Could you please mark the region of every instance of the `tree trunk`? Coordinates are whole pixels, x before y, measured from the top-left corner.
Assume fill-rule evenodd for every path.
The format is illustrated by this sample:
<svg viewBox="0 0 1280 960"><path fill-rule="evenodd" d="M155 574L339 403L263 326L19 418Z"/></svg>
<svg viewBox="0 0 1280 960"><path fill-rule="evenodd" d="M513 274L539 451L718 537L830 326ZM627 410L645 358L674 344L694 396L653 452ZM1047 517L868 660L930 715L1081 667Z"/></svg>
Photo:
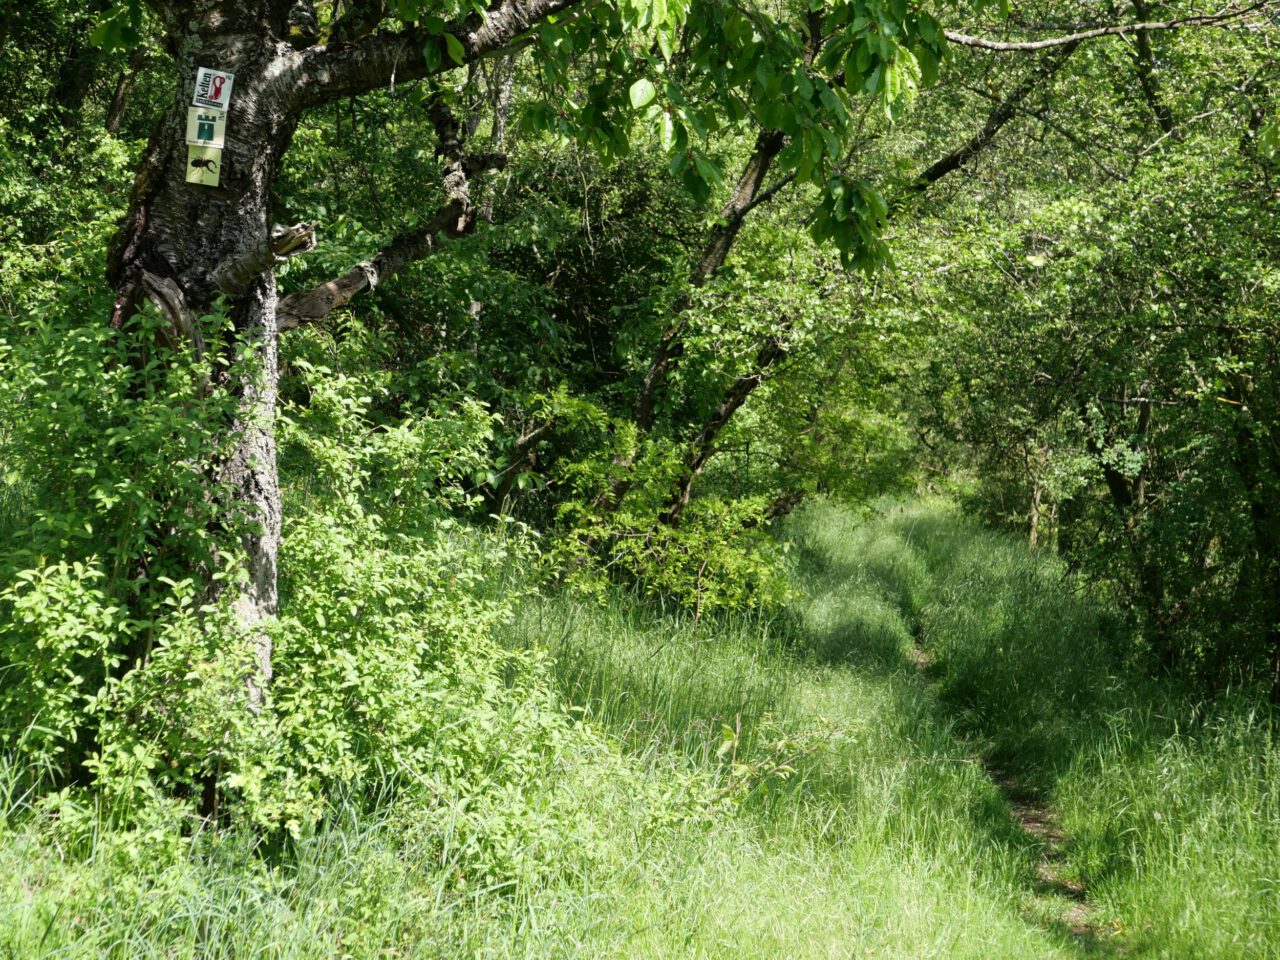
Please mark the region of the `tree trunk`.
<svg viewBox="0 0 1280 960"><path fill-rule="evenodd" d="M1242 374L1236 374L1225 394L1236 406L1237 418L1234 430L1234 454L1231 458L1232 465L1245 491L1254 546L1243 559L1237 592L1239 610L1255 607L1260 641L1266 651L1269 671L1269 691L1272 702L1280 704L1280 510L1276 509L1274 460L1266 455L1267 448L1260 438L1268 435L1267 424L1256 425L1257 410L1267 405L1258 403L1253 378Z"/></svg>
<svg viewBox="0 0 1280 960"><path fill-rule="evenodd" d="M722 267L748 215L790 183L790 175L764 190L764 181L772 164L787 142L781 131L761 130L733 193L723 207L674 310L677 319L663 334L641 384L632 412L638 440L613 458L614 473L606 489L593 502L594 513L604 517L618 509L634 482L633 468L639 453L639 444L653 430L659 393L683 353L683 336L693 292L711 280ZM922 171L903 196L894 201L894 210L900 210L909 198L927 190L931 185L965 166L988 146L1033 91L1050 80L1079 46L1071 42L1047 57L1033 69L993 108L980 131ZM700 461L696 450L687 462L686 473L668 504L666 520L677 523L690 495L692 482L710 455L709 447ZM815 23L811 20L811 37L821 37ZM808 55L811 61L821 44L818 40ZM712 427L712 440L724 425ZM727 412L730 418L740 402Z"/></svg>
<svg viewBox="0 0 1280 960"><path fill-rule="evenodd" d="M593 507L598 516L606 516L617 510L634 482L632 469L639 454L639 445L652 430L656 417L658 394L683 352L683 337L694 292L713 279L723 265L749 213L774 191L761 193L764 180L774 160L785 144L786 138L781 132L765 130L759 133L755 146L732 194L720 211L716 224L709 233L703 251L674 307L675 321L662 335L633 405L633 419L637 432L636 440L628 449L616 455L613 462L614 474L607 489L596 498Z"/></svg>
<svg viewBox="0 0 1280 960"><path fill-rule="evenodd" d="M274 267L284 256L309 248L315 233L307 224L274 230L268 215L271 187L302 113L310 107L367 92L395 81L410 83L454 67L452 60L429 67L422 49L438 40L421 28L356 35L347 42L307 46L314 38L314 8L304 0L249 0L199 3L152 1L179 79L172 101L154 131L135 180L128 211L108 253L108 277L117 294L111 324L119 326L135 313L144 297L152 300L170 324L169 340L201 342L198 320L224 302L238 341L218 346L230 362L216 367L239 408L231 423L201 425L208 431L236 438L235 449L210 475L210 495L241 534L242 576L236 583L209 586L209 594L235 592L228 598L252 647L253 669L246 688L250 710L261 710L272 671L270 638L263 626L277 611L277 559L280 542L281 507L273 427L277 390L278 306ZM187 183L186 121L199 66L234 74L224 150L216 157L218 186ZM468 64L505 48L541 20L574 7L581 0L501 0L496 6L449 26ZM486 157L458 156L445 181L452 204L470 166L491 164Z"/></svg>
<svg viewBox="0 0 1280 960"><path fill-rule="evenodd" d="M1168 105L1162 100L1156 75L1157 67L1149 33L1142 31L1136 34L1134 52L1135 68L1143 95L1162 132L1166 135L1172 135L1175 130L1175 119ZM1149 13L1145 0L1133 0L1134 12L1140 20L1147 21Z"/></svg>
<svg viewBox="0 0 1280 960"><path fill-rule="evenodd" d="M275 276L269 272L256 280L245 294L238 298L232 315L235 327L259 343L252 374L241 386L239 421L232 426L240 439L220 478L229 485L240 508L254 524L242 536L242 551L246 563L245 580L237 586L233 604L237 618L251 640L253 653L253 673L248 680L249 704L256 711L262 708L266 689L273 675L271 636L262 628L264 621L276 617L278 606L277 563L281 537L282 509L277 467L274 427L278 382L278 367Z"/></svg>
<svg viewBox="0 0 1280 960"><path fill-rule="evenodd" d="M1166 605L1167 596L1163 570L1142 529L1148 463L1144 463L1137 476L1131 479L1122 473L1106 459L1104 448L1091 430L1086 429L1086 447L1100 468L1114 509L1119 519L1135 570L1137 599L1144 611L1150 642L1163 667L1171 671L1180 666L1181 652L1176 646ZM1140 403L1136 437L1140 448L1147 454L1152 408L1151 403ZM1087 405L1082 404L1082 422L1088 425L1089 417Z"/></svg>
<svg viewBox="0 0 1280 960"><path fill-rule="evenodd" d="M94 81L102 58L102 50L88 41L95 19L110 6L103 0L93 0L81 16L72 23L73 34L71 44L64 54L51 95L53 100L62 109L64 127L70 128L76 125L76 115L82 110L85 100Z"/></svg>
<svg viewBox="0 0 1280 960"><path fill-rule="evenodd" d="M244 3L190 24L168 23L181 85L154 133L135 182L130 209L112 247L108 274L118 294L112 324L119 325L137 309L143 296L151 297L170 322L174 340L198 336L198 318L214 310L219 297L224 295L237 339L253 348L236 359L237 343L219 345L235 361L234 380L224 384L239 401L234 423L208 426L209 430L227 429L237 439L234 451L210 478L213 497L222 499L228 519L250 522L241 539L243 574L241 581L209 592L236 591L230 601L253 651L253 673L247 691L251 709L260 710L271 673L271 640L261 626L277 611L276 565L280 539L281 508L273 427L278 379L275 277L271 269L271 229L267 201L279 158L291 139L298 117L291 81L297 53L274 39L269 5ZM198 69L202 65L235 74L224 149L217 161L218 187L187 183L186 120Z"/></svg>
<svg viewBox="0 0 1280 960"><path fill-rule="evenodd" d="M105 131L113 135L118 134L123 121L129 98L138 73L146 59L146 52L144 48L138 48L132 53L126 66L122 71L118 79L109 104L104 122Z"/></svg>
<svg viewBox="0 0 1280 960"><path fill-rule="evenodd" d="M1029 547L1034 551L1039 545L1043 484L1036 478L1032 483L1032 491L1030 500L1029 519Z"/></svg>

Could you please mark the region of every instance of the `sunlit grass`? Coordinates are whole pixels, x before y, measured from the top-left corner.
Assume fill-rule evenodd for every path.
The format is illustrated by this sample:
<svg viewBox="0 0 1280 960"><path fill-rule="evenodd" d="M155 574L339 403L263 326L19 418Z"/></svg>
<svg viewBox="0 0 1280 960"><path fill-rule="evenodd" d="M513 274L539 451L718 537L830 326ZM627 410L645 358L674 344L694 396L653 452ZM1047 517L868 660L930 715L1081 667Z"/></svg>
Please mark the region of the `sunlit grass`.
<svg viewBox="0 0 1280 960"><path fill-rule="evenodd" d="M789 522L796 598L781 616L692 620L621 596L600 602L563 595L530 598L503 634L508 645L544 651L567 707L649 783L682 790L692 776L715 801L705 814L653 827L637 805L592 803L592 779L545 786L584 793L578 817L598 820L600 857L575 869L488 888L459 882L459 852L413 829L414 812L394 801L345 800L313 836L271 851L246 833L228 830L141 860L133 851L158 848L103 830L69 838L48 808L32 809L14 771L0 768L0 957L270 957L983 958L1072 957L1124 944L1125 956L1255 958L1280 955L1280 763L1272 712L1244 695L1194 707L1172 686L1139 681L1123 669L1123 634L1050 559L962 522L944 506L925 504L865 520L823 504ZM1095 947L1071 938L1034 882L1035 843L1018 829L983 759L1060 809L1068 840L1066 871L1087 883L1099 926L1115 938ZM925 677L912 654L919 642L932 662Z"/></svg>

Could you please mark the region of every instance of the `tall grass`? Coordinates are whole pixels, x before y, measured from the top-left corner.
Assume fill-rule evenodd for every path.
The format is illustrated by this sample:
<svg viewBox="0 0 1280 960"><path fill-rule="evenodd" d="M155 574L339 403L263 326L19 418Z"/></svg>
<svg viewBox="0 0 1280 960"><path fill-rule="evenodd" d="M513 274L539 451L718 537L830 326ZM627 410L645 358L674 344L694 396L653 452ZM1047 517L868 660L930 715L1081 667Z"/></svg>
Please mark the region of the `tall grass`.
<svg viewBox="0 0 1280 960"><path fill-rule="evenodd" d="M1239 691L1200 703L1174 680L1155 682L1124 666L1133 644L1116 619L1088 598L1053 558L1030 553L1021 544L963 522L943 508L918 506L896 512L885 521L894 534L910 542L930 571L932 598L919 610L917 630L935 665L940 698L991 763L1023 789L1040 793L1060 811L1069 842L1068 865L1115 928L1124 931L1129 953L1146 956L1247 958L1280 957L1280 758L1276 713L1257 692Z"/></svg>
<svg viewBox="0 0 1280 960"><path fill-rule="evenodd" d="M166 846L98 828L70 837L55 812L6 787L19 779L0 765L0 957L266 957L989 958L1072 957L1123 945L1126 957L1280 957L1280 800L1274 716L1244 695L1193 706L1173 687L1143 682L1124 672L1123 633L1051 560L964 523L944 506L928 503L865 518L826 504L811 508L788 523L795 596L781 616L691 619L623 596L600 602L561 595L529 598L501 638L512 647L544 652L569 716L595 730L602 748L657 794L697 793L695 807L598 800L607 784L581 775L545 785L547 793L579 792L575 831L586 822L600 835L599 856L561 874L533 876L494 888L459 883L462 852L415 829L414 808L352 796L310 837L273 851L236 829ZM1094 944L1072 937L1035 881L1036 843L1017 827L991 766L1057 807L1070 840L1067 869L1088 884L1110 938ZM535 789L517 800L533 815L552 808ZM654 822L663 809L687 812ZM931 661L922 673L918 643Z"/></svg>

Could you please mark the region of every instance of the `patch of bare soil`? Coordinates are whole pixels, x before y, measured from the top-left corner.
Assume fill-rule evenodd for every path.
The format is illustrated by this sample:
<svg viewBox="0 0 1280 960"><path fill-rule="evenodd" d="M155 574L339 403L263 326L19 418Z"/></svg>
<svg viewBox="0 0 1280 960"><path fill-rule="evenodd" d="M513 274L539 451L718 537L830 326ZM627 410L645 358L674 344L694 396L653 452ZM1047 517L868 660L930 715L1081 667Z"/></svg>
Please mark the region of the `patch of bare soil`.
<svg viewBox="0 0 1280 960"><path fill-rule="evenodd" d="M1114 940L1114 931L1098 923L1094 906L1089 901L1087 889L1080 883L1065 876L1063 871L1067 840L1055 811L1037 797L1020 788L1003 770L987 767L988 774L1009 800L1012 817L1021 830L1036 841L1040 852L1035 865L1037 880L1036 893L1055 902L1057 925L1081 946L1098 953L1119 953L1119 946Z"/></svg>

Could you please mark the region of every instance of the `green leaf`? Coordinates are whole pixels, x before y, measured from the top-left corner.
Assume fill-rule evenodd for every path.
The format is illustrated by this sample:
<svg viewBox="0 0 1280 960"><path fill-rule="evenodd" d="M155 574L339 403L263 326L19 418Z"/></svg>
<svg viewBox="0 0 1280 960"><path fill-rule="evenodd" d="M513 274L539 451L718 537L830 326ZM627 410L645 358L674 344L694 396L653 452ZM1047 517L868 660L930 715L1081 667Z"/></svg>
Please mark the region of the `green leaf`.
<svg viewBox="0 0 1280 960"><path fill-rule="evenodd" d="M423 51L425 63L428 71L433 72L438 69L441 63L441 53L438 45L433 39L424 45Z"/></svg>
<svg viewBox="0 0 1280 960"><path fill-rule="evenodd" d="M674 53L674 45L675 41L674 30L660 28L657 32L656 36L660 51L665 61L670 61Z"/></svg>
<svg viewBox="0 0 1280 960"><path fill-rule="evenodd" d="M116 19L112 17L101 20L92 32L90 40L91 44L109 51L114 49L120 45L120 37L121 33L120 26Z"/></svg>
<svg viewBox="0 0 1280 960"><path fill-rule="evenodd" d="M465 48L459 39L453 34L447 33L444 35L447 51L450 57L456 64L461 65L465 62Z"/></svg>
<svg viewBox="0 0 1280 960"><path fill-rule="evenodd" d="M652 82L646 78L641 78L632 84L629 91L630 102L633 108L640 109L646 106L656 98L656 89Z"/></svg>
<svg viewBox="0 0 1280 960"><path fill-rule="evenodd" d="M661 144L664 151L670 151L675 141L675 135L674 122L670 113L664 113L662 117L661 134Z"/></svg>
<svg viewBox="0 0 1280 960"><path fill-rule="evenodd" d="M1262 127L1259 136L1259 150L1264 157L1280 162L1280 119L1275 119Z"/></svg>
<svg viewBox="0 0 1280 960"><path fill-rule="evenodd" d="M717 165L696 151L693 158L697 170L702 179L709 184L718 183L723 180L723 175Z"/></svg>

